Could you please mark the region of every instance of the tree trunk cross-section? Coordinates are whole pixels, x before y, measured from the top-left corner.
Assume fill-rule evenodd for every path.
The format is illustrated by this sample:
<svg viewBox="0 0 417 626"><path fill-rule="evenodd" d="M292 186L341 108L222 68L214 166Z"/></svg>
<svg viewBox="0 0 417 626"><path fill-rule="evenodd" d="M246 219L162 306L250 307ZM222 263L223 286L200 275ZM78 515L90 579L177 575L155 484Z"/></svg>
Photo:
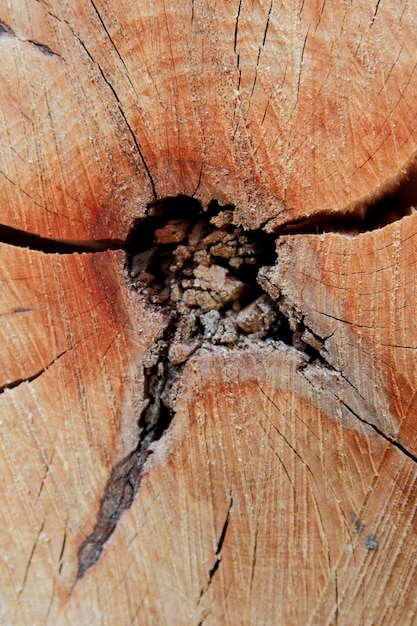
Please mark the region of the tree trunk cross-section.
<svg viewBox="0 0 417 626"><path fill-rule="evenodd" d="M417 218L416 17L411 3L248 0L103 1L0 1L0 183L3 203L0 224L0 502L1 623L14 625L73 624L259 624L410 625L416 623L417 334L416 329Z"/></svg>

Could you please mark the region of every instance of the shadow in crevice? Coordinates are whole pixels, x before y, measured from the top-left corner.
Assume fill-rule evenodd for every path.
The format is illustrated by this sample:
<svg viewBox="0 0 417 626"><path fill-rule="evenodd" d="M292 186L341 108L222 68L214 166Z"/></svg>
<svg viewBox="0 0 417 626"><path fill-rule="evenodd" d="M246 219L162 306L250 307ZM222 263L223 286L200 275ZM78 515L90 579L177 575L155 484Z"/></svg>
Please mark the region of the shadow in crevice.
<svg viewBox="0 0 417 626"><path fill-rule="evenodd" d="M0 242L22 248L27 248L49 254L95 253L110 250L124 249L125 242L118 239L85 240L69 239L57 239L45 237L6 225L0 225Z"/></svg>
<svg viewBox="0 0 417 626"><path fill-rule="evenodd" d="M296 220L274 227L273 231L276 236L290 234L320 234L330 232L354 235L379 229L400 220L404 217L411 215L416 211L417 203L417 159L413 159L399 174L385 184L372 196L347 207L345 213L329 213L328 211L318 212L309 217Z"/></svg>

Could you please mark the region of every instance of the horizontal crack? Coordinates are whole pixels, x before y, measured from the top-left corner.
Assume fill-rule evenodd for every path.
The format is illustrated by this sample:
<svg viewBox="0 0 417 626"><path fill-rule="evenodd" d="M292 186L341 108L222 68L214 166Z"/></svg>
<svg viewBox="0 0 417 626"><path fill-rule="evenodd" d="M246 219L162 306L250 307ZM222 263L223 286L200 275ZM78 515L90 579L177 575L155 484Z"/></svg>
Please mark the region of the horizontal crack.
<svg viewBox="0 0 417 626"><path fill-rule="evenodd" d="M261 226L276 235L319 234L330 232L354 235L379 229L414 213L417 206L417 157L414 157L402 171L384 185L372 197L358 202L337 213L326 211L318 212L307 218L303 217L296 220L280 223L277 218L270 219Z"/></svg>
<svg viewBox="0 0 417 626"><path fill-rule="evenodd" d="M41 369L34 374L28 377L24 378L17 379L9 383L7 383L0 387L0 394L4 393L6 390L10 390L15 388L19 386L24 383L28 383L33 381L40 377L47 370L59 359L69 350L67 349L62 352L49 363Z"/></svg>
<svg viewBox="0 0 417 626"><path fill-rule="evenodd" d="M28 248L50 254L61 254L102 252L108 250L125 249L125 242L121 240L117 239L83 240L71 239L58 239L50 238L5 225L0 225L0 242L18 247Z"/></svg>
<svg viewBox="0 0 417 626"><path fill-rule="evenodd" d="M354 235L378 229L415 213L417 205L417 156L403 171L385 185L374 200L363 200L344 212L332 213L325 211L316 213L309 217L281 223L275 218L270 219L260 225L258 231L275 238L283 235L320 234L328 232ZM126 241L117 239L83 240L50 238L5 225L0 225L0 242L44 252L64 254L71 253L96 252L115 249L123 249L129 251L131 247L131 234ZM157 208L167 202L180 201L184 199L188 203L194 199L181 196L177 198L157 199L154 184L145 162L144 165L150 178L155 202L151 205ZM0 36L14 35L13 31L4 23L0 21ZM30 40L46 54L55 54L46 46ZM142 153L131 128L129 128L142 159ZM127 122L122 109L121 113ZM141 226L148 227L141 222Z"/></svg>

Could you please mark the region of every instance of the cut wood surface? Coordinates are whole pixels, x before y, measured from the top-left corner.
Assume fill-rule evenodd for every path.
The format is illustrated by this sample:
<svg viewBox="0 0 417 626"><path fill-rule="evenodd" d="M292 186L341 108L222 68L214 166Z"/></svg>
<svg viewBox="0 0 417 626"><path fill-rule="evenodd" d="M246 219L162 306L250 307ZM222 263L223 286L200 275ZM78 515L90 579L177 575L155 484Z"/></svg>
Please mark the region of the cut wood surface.
<svg viewBox="0 0 417 626"><path fill-rule="evenodd" d="M0 2L0 110L1 262L0 335L0 557L0 622L6 624L301 624L416 624L417 607L415 588L417 431L416 330L417 218L407 203L417 202L414 159L417 149L416 100L416 16L411 4L375 2L206 2L40 2ZM199 200L205 209L213 200L234 207L234 223L250 229L263 228L278 240L276 263L260 271L259 283L288 319L292 341L247 341L240 347L202 345L184 363L170 392L174 418L162 437L153 443L136 497L120 518L98 559L80 575L78 551L95 527L102 499L115 466L137 447L147 395L146 362L166 324L164 314L132 289L124 250L113 250L153 200L182 194ZM11 243L1 225L54 240L105 241L102 252L57 254L20 246L18 231ZM387 208L374 202L399 187L400 193ZM381 211L371 223L367 213Z"/></svg>

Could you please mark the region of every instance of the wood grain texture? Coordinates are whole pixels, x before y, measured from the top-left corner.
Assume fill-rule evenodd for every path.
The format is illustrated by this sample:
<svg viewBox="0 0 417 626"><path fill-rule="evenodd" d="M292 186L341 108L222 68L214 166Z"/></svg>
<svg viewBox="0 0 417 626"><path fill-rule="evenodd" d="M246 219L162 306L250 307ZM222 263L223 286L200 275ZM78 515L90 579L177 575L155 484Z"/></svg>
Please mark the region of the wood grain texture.
<svg viewBox="0 0 417 626"><path fill-rule="evenodd" d="M143 482L138 499L124 517L98 565L76 586L66 609L64 624L78 616L87 621L92 606L101 606L100 623L107 624L118 618L122 623L145 624L162 622L224 624L284 623L411 624L415 609L412 561L417 539L413 528L416 464L367 426L352 417L342 403L349 397L349 384L339 385L340 398L328 393L323 381L312 389L311 372L303 371L304 358L288 347L272 351L265 348L233 353L220 350L193 358L187 367L170 438L172 451L167 460L165 448L158 450L156 463ZM374 535L379 544L377 549L368 548ZM393 581L401 580L401 595ZM327 373L315 372L317 381ZM113 589L119 589L115 606ZM119 554L128 555L122 562Z"/></svg>
<svg viewBox="0 0 417 626"><path fill-rule="evenodd" d="M69 593L77 571L77 550L87 531L94 526L94 518L111 468L117 457L131 450L138 436L137 418L141 402L142 373L136 362L145 351L148 331L152 332L152 323L141 333L136 331L136 316L129 313L131 296L121 278L121 253L112 252L93 255L49 255L2 245L2 258L8 261L2 268L1 327L3 336L1 346L2 379L1 384L1 492L2 512L1 532L2 623L45 624L46 615L53 600Z"/></svg>
<svg viewBox="0 0 417 626"><path fill-rule="evenodd" d="M373 426L379 437L390 443L380 464L376 466L376 474L364 509L372 521L382 559L375 568L366 566L347 582L339 615L348 623L350 615L358 615L358 605L361 600L365 609L364 622L397 623L414 623L416 606L412 580L415 570L411 557L417 546L415 519L417 442L416 431L416 344L415 322L416 316L415 285L413 279L416 261L415 254L416 218L409 217L379 231L353 237L330 235L322 237L299 237L283 240L278 263L269 275L271 291L277 286L295 318L302 314L307 327L324 340L322 353L329 364L340 372L349 392L357 396L356 404L339 388L327 386L328 391L350 408L351 414ZM360 586L367 579L373 582L368 593ZM401 618L396 612L401 605ZM398 587L395 581L403 581ZM325 601L332 604L332 598Z"/></svg>
<svg viewBox="0 0 417 626"><path fill-rule="evenodd" d="M78 548L94 527L104 487L116 463L135 447L144 392L143 360L162 327L162 318L130 290L122 252L53 255L0 243L0 572L1 580L0 621L5 624L265 624L410 625L415 623L416 477L416 219L415 214L382 229L352 237L335 234L282 236L275 268L263 272L265 289L281 304L294 327L299 321L321 358L315 363L295 347L253 344L243 350L201 349L188 361L176 389L175 419L154 451L133 506L125 512L96 565L76 582ZM316 214L344 213L381 194L416 156L416 20L411 3L224 1L72 2L18 0L0 3L0 186L3 197L1 223L48 237L78 239L123 238L151 199L185 193L207 204L213 199L236 205L236 221L253 228L269 220L277 226Z"/></svg>
<svg viewBox="0 0 417 626"><path fill-rule="evenodd" d="M372 422L387 436L399 441L412 455L417 456L415 391L417 386L415 367L416 334L415 330L416 308L416 294L414 281L416 220L415 216L405 218L386 228L354 237L335 235L283 238L280 243L277 266L268 272L268 286L272 293L283 296L295 320L303 314L305 325L325 341L322 352L328 364L344 374L363 399L375 412Z"/></svg>
<svg viewBox="0 0 417 626"><path fill-rule="evenodd" d="M194 192L205 204L213 198L238 206L241 220L253 226L277 215L282 223L321 211L344 211L394 178L416 150L416 123L413 108L417 77L414 52L416 19L411 6L398 3L350 3L288 2L171 2L85 3L70 6L59 2L43 3L30 0L3 6L0 19L14 34L1 37L5 71L2 76L2 183L7 223L52 236L121 236L140 207L156 192L159 197Z"/></svg>

